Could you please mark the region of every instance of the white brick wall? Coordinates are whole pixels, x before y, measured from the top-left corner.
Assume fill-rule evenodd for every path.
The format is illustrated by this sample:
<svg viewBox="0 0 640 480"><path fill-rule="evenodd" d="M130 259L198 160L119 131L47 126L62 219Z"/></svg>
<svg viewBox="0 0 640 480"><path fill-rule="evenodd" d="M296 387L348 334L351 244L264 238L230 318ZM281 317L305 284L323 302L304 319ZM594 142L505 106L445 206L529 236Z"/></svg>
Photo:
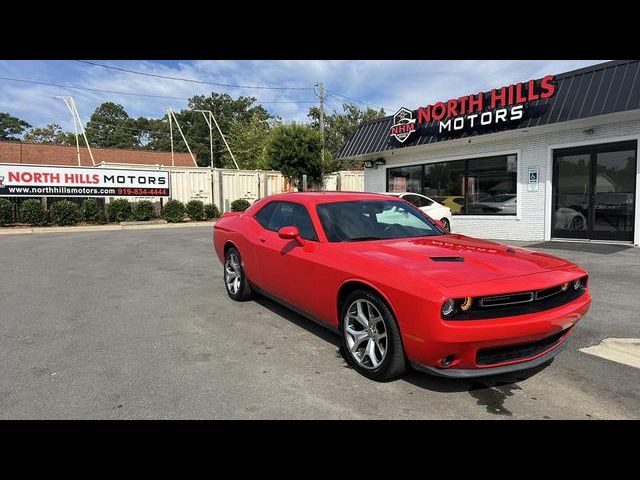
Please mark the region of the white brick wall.
<svg viewBox="0 0 640 480"><path fill-rule="evenodd" d="M574 124L570 128L569 123L556 125L546 129L545 133L515 131L476 137L451 141L404 150L398 149L391 154L387 153L375 155L370 158L384 157L386 161L385 167L376 169L365 169L364 182L365 191L377 192L386 191L386 169L392 166L424 163L497 154L518 153L518 213L517 217L463 216L454 216L452 227L454 232L482 238L535 241L545 239L545 214L551 195L546 195L552 172L548 171L549 146L586 143L605 143L609 141L617 141L619 137L640 137L640 120L636 119L622 122L604 124L605 116L591 122L594 126L582 123L579 127ZM529 165L537 165L539 169L539 190L535 192L527 192L528 170ZM636 208L636 225L640 225L638 218L640 209ZM594 128L593 133L585 133L586 128Z"/></svg>

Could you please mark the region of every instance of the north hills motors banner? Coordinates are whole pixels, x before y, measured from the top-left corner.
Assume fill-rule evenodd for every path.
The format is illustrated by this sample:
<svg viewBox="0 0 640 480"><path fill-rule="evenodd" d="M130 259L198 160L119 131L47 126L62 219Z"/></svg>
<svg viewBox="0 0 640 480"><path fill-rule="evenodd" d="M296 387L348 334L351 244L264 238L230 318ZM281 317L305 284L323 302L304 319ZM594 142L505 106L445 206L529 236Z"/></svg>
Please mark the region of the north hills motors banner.
<svg viewBox="0 0 640 480"><path fill-rule="evenodd" d="M129 196L166 197L170 196L170 180L168 171L67 167L58 167L4 164L0 164L0 197L7 196L88 197L112 197Z"/></svg>

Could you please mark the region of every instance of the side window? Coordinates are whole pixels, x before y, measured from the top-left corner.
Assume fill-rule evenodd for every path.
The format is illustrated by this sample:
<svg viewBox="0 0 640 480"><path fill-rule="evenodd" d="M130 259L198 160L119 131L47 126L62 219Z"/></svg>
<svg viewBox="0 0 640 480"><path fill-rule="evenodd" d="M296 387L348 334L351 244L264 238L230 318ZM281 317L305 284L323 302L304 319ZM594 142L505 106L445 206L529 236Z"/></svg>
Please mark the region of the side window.
<svg viewBox="0 0 640 480"><path fill-rule="evenodd" d="M272 202L263 208L255 217L258 222L266 229L277 232L283 227L294 226L298 228L301 237L308 240L318 241L317 236L307 209L303 205L291 202Z"/></svg>
<svg viewBox="0 0 640 480"><path fill-rule="evenodd" d="M270 202L259 211L254 217L263 228L268 229L268 226L274 211L276 207L278 202Z"/></svg>
<svg viewBox="0 0 640 480"><path fill-rule="evenodd" d="M431 206L433 202L427 198L426 197L418 196L419 202L419 207L427 207Z"/></svg>
<svg viewBox="0 0 640 480"><path fill-rule="evenodd" d="M402 199L407 201L414 205L414 206L419 207L420 205L420 197L419 197L416 195L406 195L402 197Z"/></svg>

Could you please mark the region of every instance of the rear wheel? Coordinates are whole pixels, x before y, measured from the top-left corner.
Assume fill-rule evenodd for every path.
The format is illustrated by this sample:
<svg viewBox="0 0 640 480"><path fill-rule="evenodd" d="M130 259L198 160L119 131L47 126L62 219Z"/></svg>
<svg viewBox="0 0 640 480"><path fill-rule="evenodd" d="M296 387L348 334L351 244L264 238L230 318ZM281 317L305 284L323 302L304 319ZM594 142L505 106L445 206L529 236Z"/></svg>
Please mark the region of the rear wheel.
<svg viewBox="0 0 640 480"><path fill-rule="evenodd" d="M341 324L342 344L348 363L361 374L373 380L383 381L392 379L402 374L405 369L405 359L399 330L393 315L385 303L375 294L366 290L356 290L347 297L341 313Z"/></svg>
<svg viewBox="0 0 640 480"><path fill-rule="evenodd" d="M225 255L224 270L224 281L227 292L230 298L237 301L242 301L250 299L253 293L245 274L242 259L239 252L235 247L230 247Z"/></svg>
<svg viewBox="0 0 640 480"><path fill-rule="evenodd" d="M580 216L575 216L572 220L570 225L569 230L573 231L577 231L585 229L584 228L584 221L582 217Z"/></svg>
<svg viewBox="0 0 640 480"><path fill-rule="evenodd" d="M450 227L450 223L448 219L446 217L441 219L441 222L448 233L449 232L451 231Z"/></svg>

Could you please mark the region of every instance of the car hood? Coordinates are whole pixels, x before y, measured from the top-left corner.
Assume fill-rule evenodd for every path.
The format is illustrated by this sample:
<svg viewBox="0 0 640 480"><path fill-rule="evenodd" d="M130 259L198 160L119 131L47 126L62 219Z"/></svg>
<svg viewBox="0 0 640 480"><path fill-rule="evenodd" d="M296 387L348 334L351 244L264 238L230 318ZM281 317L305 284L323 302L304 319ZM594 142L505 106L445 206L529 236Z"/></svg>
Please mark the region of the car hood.
<svg viewBox="0 0 640 480"><path fill-rule="evenodd" d="M372 260L381 261L399 269L416 270L445 287L452 287L486 281L539 273L568 266L572 264L562 259L546 254L517 247L513 247L495 242L476 239L456 234L406 239L396 239L362 242L346 243L341 245L353 250L353 254L363 257L363 261ZM456 262L445 257L458 257ZM445 261L434 261L433 257Z"/></svg>

